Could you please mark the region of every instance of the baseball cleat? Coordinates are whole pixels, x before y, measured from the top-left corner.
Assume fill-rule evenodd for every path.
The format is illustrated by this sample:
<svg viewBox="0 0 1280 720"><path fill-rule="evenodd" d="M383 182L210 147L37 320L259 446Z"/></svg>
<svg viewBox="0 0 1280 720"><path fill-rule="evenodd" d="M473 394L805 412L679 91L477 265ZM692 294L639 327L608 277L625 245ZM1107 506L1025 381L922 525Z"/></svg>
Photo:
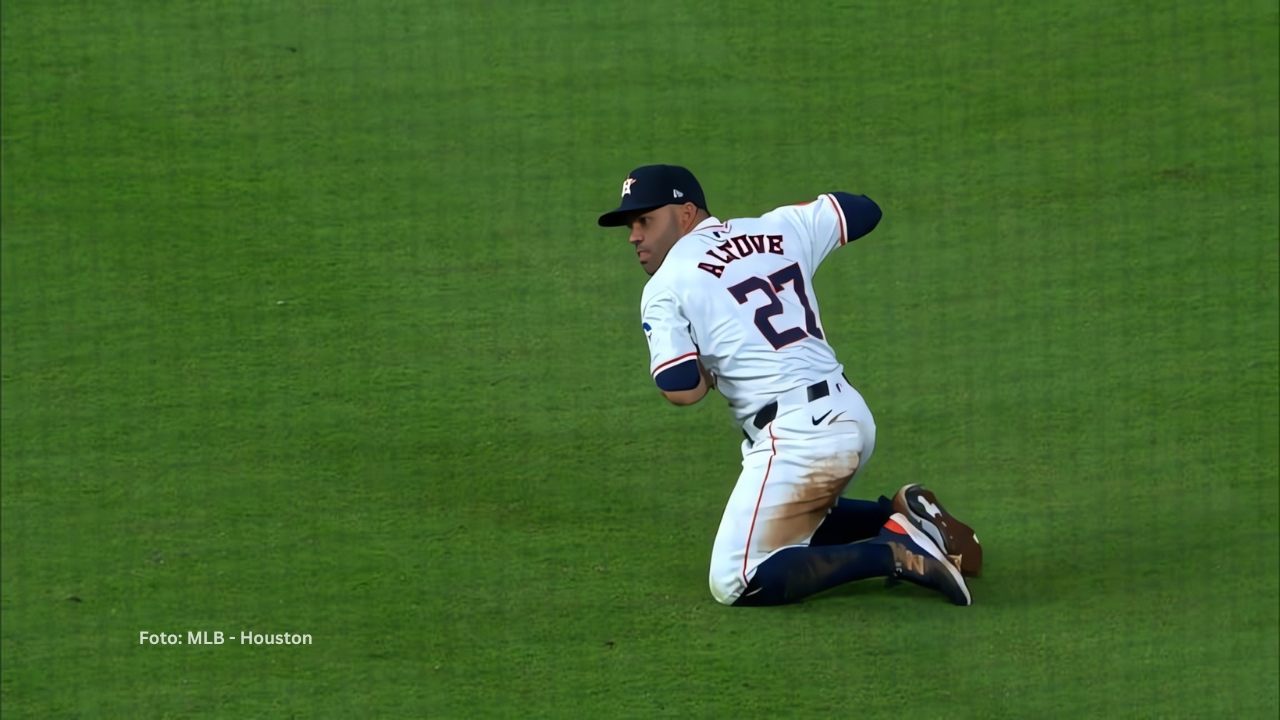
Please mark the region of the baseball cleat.
<svg viewBox="0 0 1280 720"><path fill-rule="evenodd" d="M976 577L981 575L983 560L982 547L973 529L950 514L939 504L933 492L918 484L910 484L901 488L894 497L892 504L894 512L904 515L913 526L927 534L933 541L961 571L964 575Z"/></svg>
<svg viewBox="0 0 1280 720"><path fill-rule="evenodd" d="M924 533L913 526L902 513L894 513L883 527L878 539L889 546L893 554L894 564L893 578L905 580L946 595L954 605L968 606L972 604L971 594L960 571Z"/></svg>

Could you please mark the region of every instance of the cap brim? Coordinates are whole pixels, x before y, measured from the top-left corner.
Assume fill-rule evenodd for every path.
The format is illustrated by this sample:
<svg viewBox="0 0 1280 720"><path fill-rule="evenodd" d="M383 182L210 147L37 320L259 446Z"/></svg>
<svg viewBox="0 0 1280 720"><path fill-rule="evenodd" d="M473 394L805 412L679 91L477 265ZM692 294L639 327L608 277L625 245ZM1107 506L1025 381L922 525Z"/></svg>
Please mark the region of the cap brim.
<svg viewBox="0 0 1280 720"><path fill-rule="evenodd" d="M659 205L632 207L622 207L601 215L598 219L599 226L604 227L617 227L626 226L630 217L662 207L664 206L660 204Z"/></svg>

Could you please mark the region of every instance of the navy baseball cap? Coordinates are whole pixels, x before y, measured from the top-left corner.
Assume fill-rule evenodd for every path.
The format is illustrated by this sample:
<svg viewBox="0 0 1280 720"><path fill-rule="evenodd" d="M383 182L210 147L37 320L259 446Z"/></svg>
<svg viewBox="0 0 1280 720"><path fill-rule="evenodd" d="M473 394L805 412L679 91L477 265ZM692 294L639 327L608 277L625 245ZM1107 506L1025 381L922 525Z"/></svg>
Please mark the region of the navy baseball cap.
<svg viewBox="0 0 1280 720"><path fill-rule="evenodd" d="M701 186L691 172L684 167L671 165L649 165L634 169L623 183L619 207L600 216L597 223L603 227L625 226L630 215L645 212L671 204L680 204L691 202L703 210L708 210Z"/></svg>

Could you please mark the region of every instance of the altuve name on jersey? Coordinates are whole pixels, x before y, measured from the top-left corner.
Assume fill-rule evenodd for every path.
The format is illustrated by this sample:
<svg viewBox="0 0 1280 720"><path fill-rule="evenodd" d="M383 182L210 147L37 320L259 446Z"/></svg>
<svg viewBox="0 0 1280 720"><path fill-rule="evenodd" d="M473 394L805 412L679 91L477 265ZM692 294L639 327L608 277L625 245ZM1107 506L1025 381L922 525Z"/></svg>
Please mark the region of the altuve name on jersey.
<svg viewBox="0 0 1280 720"><path fill-rule="evenodd" d="M715 263L700 262L697 267L711 274L718 278L722 276L726 266L736 260L758 253L783 254L782 242L784 238L782 235L765 235L741 235L730 238L715 248L707 251L707 255L719 262Z"/></svg>

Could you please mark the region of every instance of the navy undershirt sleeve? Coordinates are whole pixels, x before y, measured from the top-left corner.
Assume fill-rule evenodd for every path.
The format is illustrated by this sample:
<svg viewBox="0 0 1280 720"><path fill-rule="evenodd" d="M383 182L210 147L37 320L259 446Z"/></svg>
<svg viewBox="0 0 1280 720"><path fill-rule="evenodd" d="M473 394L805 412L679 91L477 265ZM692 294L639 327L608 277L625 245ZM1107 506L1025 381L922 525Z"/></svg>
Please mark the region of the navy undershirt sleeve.
<svg viewBox="0 0 1280 720"><path fill-rule="evenodd" d="M869 198L863 195L855 195L845 192L837 191L830 193L836 200L845 216L846 226L846 242L851 242L869 233L876 227L882 216L882 212L879 206Z"/></svg>
<svg viewBox="0 0 1280 720"><path fill-rule="evenodd" d="M662 370L655 378L658 387L663 391L670 392L689 390L695 389L699 384L701 378L696 359L691 359Z"/></svg>

